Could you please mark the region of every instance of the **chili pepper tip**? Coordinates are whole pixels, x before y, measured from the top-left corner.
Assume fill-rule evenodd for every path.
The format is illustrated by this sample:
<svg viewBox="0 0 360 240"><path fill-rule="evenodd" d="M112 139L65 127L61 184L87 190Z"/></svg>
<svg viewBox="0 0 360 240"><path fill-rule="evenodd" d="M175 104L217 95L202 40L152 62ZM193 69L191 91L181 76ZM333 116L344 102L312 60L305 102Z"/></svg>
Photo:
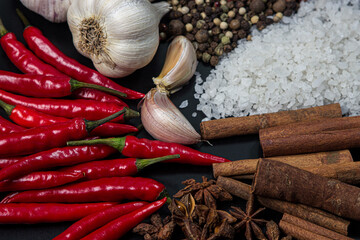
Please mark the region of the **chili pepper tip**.
<svg viewBox="0 0 360 240"><path fill-rule="evenodd" d="M29 21L21 11L17 8L16 7L16 12L18 16L22 22L25 28L31 25Z"/></svg>

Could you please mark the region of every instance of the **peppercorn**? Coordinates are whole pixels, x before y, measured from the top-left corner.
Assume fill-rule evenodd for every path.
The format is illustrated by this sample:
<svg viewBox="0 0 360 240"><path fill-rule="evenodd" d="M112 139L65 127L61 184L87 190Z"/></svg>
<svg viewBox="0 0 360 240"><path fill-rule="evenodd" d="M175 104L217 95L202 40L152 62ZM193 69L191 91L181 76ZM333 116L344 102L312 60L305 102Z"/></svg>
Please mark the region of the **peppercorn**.
<svg viewBox="0 0 360 240"><path fill-rule="evenodd" d="M263 30L266 26L266 23L263 21L258 21L256 24L256 26L259 31Z"/></svg>
<svg viewBox="0 0 360 240"><path fill-rule="evenodd" d="M197 50L199 46L199 44L195 41L193 42L192 42L194 49Z"/></svg>
<svg viewBox="0 0 360 240"><path fill-rule="evenodd" d="M216 36L213 36L213 41L217 43L221 42L220 41L220 39L218 35L214 35Z"/></svg>
<svg viewBox="0 0 360 240"><path fill-rule="evenodd" d="M295 1L286 1L286 8L289 9L296 10L298 7L297 2Z"/></svg>
<svg viewBox="0 0 360 240"><path fill-rule="evenodd" d="M219 18L214 18L213 21L214 24L218 26L220 25L221 21Z"/></svg>
<svg viewBox="0 0 360 240"><path fill-rule="evenodd" d="M181 12L177 11L171 11L169 15L170 19L177 19L183 16L183 14Z"/></svg>
<svg viewBox="0 0 360 240"><path fill-rule="evenodd" d="M212 66L216 66L218 64L219 60L220 59L216 56L212 56L210 60L210 65Z"/></svg>
<svg viewBox="0 0 360 240"><path fill-rule="evenodd" d="M274 21L274 20L270 18L266 18L265 22L267 26L268 25L271 25Z"/></svg>
<svg viewBox="0 0 360 240"><path fill-rule="evenodd" d="M198 20L200 19L200 14L197 12L193 13L192 14L193 19Z"/></svg>
<svg viewBox="0 0 360 240"><path fill-rule="evenodd" d="M259 18L256 14L255 16L251 17L251 22L252 24L256 24L259 20Z"/></svg>
<svg viewBox="0 0 360 240"><path fill-rule="evenodd" d="M220 15L220 18L222 22L224 22L228 19L228 15L225 13L224 13Z"/></svg>
<svg viewBox="0 0 360 240"><path fill-rule="evenodd" d="M248 31L250 29L250 25L248 21L244 20L243 19L240 23L241 30L242 29L246 31Z"/></svg>
<svg viewBox="0 0 360 240"><path fill-rule="evenodd" d="M231 45L225 45L224 47L224 51L225 53L229 53L232 49Z"/></svg>
<svg viewBox="0 0 360 240"><path fill-rule="evenodd" d="M160 23L159 26L159 32L167 32L168 28L168 26L164 23Z"/></svg>
<svg viewBox="0 0 360 240"><path fill-rule="evenodd" d="M165 32L160 32L159 35L161 41L162 41L166 40L167 36Z"/></svg>
<svg viewBox="0 0 360 240"><path fill-rule="evenodd" d="M250 35L249 34L246 38L247 41L252 41L252 36Z"/></svg>
<svg viewBox="0 0 360 240"><path fill-rule="evenodd" d="M199 45L198 50L203 53L204 52L205 52L208 47L208 44L206 43L202 43L200 44Z"/></svg>
<svg viewBox="0 0 360 240"><path fill-rule="evenodd" d="M220 25L220 29L224 30L228 28L228 23L224 22L221 22Z"/></svg>
<svg viewBox="0 0 360 240"><path fill-rule="evenodd" d="M231 11L228 12L228 17L230 18L234 18L236 14L235 13L235 12L231 10Z"/></svg>
<svg viewBox="0 0 360 240"><path fill-rule="evenodd" d="M282 12L284 11L286 7L286 3L285 0L278 0L273 4L272 9L276 12Z"/></svg>
<svg viewBox="0 0 360 240"><path fill-rule="evenodd" d="M225 37L226 35L229 39L233 38L233 33L231 31L227 31L225 34Z"/></svg>
<svg viewBox="0 0 360 240"><path fill-rule="evenodd" d="M185 15L185 14L189 13L190 10L189 9L187 6L185 6L181 8L180 11L181 13Z"/></svg>
<svg viewBox="0 0 360 240"><path fill-rule="evenodd" d="M283 14L280 12L279 12L274 15L280 19L284 18L283 17Z"/></svg>
<svg viewBox="0 0 360 240"><path fill-rule="evenodd" d="M208 32L205 30L200 30L196 33L195 38L198 41L196 42L203 43L207 41L209 36L208 37Z"/></svg>
<svg viewBox="0 0 360 240"><path fill-rule="evenodd" d="M212 8L209 6L205 6L204 12L205 12L207 16L210 16L212 12Z"/></svg>
<svg viewBox="0 0 360 240"><path fill-rule="evenodd" d="M236 43L235 41L231 43L231 45L233 49L237 47L237 41ZM234 35L234 37L235 37L235 36ZM236 35L236 37L237 37L237 36Z"/></svg>
<svg viewBox="0 0 360 240"><path fill-rule="evenodd" d="M202 57L202 61L206 63L209 63L211 58L211 55L209 53L205 52L206 53L203 53Z"/></svg>
<svg viewBox="0 0 360 240"><path fill-rule="evenodd" d="M196 4L195 1L189 1L187 5L189 8L190 9L191 9L195 8Z"/></svg>
<svg viewBox="0 0 360 240"><path fill-rule="evenodd" d="M246 9L244 7L240 7L242 8L239 8L239 13L240 15L244 15L246 13Z"/></svg>
<svg viewBox="0 0 360 240"><path fill-rule="evenodd" d="M196 55L198 60L202 59L202 53L200 51L196 51Z"/></svg>
<svg viewBox="0 0 360 240"><path fill-rule="evenodd" d="M226 4L229 9L233 9L235 5L233 1L228 1Z"/></svg>
<svg viewBox="0 0 360 240"><path fill-rule="evenodd" d="M215 48L217 47L218 43L214 42L211 42L210 44L210 48L216 49Z"/></svg>
<svg viewBox="0 0 360 240"><path fill-rule="evenodd" d="M204 3L204 0L195 0L195 2L198 6L199 5Z"/></svg>
<svg viewBox="0 0 360 240"><path fill-rule="evenodd" d="M244 3L241 1L236 1L235 6L237 9L244 7Z"/></svg>
<svg viewBox="0 0 360 240"><path fill-rule="evenodd" d="M223 12L226 13L230 10L229 9L226 5L221 5L221 7L220 7Z"/></svg>
<svg viewBox="0 0 360 240"><path fill-rule="evenodd" d="M187 1L185 0L180 0L179 4L180 2L180 5L185 5Z"/></svg>
<svg viewBox="0 0 360 240"><path fill-rule="evenodd" d="M179 1L177 0L172 0L172 5L178 5L179 3Z"/></svg>
<svg viewBox="0 0 360 240"><path fill-rule="evenodd" d="M271 8L267 8L265 11L265 16L272 16L273 14L273 10Z"/></svg>
<svg viewBox="0 0 360 240"><path fill-rule="evenodd" d="M209 29L212 29L213 28L215 24L213 22L209 22L208 24L207 22Z"/></svg>
<svg viewBox="0 0 360 240"><path fill-rule="evenodd" d="M247 34L245 30L241 29L238 31L238 37L241 39L246 38Z"/></svg>
<svg viewBox="0 0 360 240"><path fill-rule="evenodd" d="M220 33L221 31L219 27L214 27L212 30L212 34L215 35L221 34Z"/></svg>
<svg viewBox="0 0 360 240"><path fill-rule="evenodd" d="M250 4L250 8L253 12L257 14L262 12L263 10L264 12L265 6L265 5L263 1L261 0L252 0Z"/></svg>
<svg viewBox="0 0 360 240"><path fill-rule="evenodd" d="M203 12L205 9L204 5L197 5L197 9L199 12Z"/></svg>
<svg viewBox="0 0 360 240"><path fill-rule="evenodd" d="M179 20L171 20L169 24L169 30L170 34L174 36L181 35L184 31L184 24Z"/></svg>
<svg viewBox="0 0 360 240"><path fill-rule="evenodd" d="M190 33L186 33L185 37L191 41L194 41L195 39L194 35Z"/></svg>
<svg viewBox="0 0 360 240"><path fill-rule="evenodd" d="M200 15L202 19L205 19L207 17L205 12L201 12Z"/></svg>
<svg viewBox="0 0 360 240"><path fill-rule="evenodd" d="M219 43L217 47L216 47L214 51L217 56L221 56L223 54L224 46L222 43Z"/></svg>
<svg viewBox="0 0 360 240"><path fill-rule="evenodd" d="M193 25L190 23L186 24L185 27L187 32L191 32L193 29Z"/></svg>
<svg viewBox="0 0 360 240"><path fill-rule="evenodd" d="M201 29L202 29L205 23L205 21L203 20L199 20L198 22L197 20L196 27L196 28Z"/></svg>
<svg viewBox="0 0 360 240"><path fill-rule="evenodd" d="M224 45L230 44L230 38L226 36L223 36L221 39L221 43Z"/></svg>
<svg viewBox="0 0 360 240"><path fill-rule="evenodd" d="M290 9L286 9L283 13L283 15L288 17L292 15L293 11Z"/></svg>

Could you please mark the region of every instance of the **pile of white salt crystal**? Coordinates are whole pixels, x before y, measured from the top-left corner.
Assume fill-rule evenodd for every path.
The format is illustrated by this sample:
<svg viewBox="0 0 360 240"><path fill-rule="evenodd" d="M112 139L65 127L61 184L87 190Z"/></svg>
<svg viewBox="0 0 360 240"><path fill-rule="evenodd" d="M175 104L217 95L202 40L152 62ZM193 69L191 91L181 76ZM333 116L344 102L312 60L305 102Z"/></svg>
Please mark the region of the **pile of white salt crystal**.
<svg viewBox="0 0 360 240"><path fill-rule="evenodd" d="M220 61L204 82L197 73L195 89L195 98L200 100L197 109L203 111L206 116L205 120L222 118L230 116L243 116L316 106L332 103L339 102L344 114L355 115L360 114L360 0L315 0L301 3L298 13L291 17L284 17L281 23L271 25L260 32L254 29L252 41L240 41L238 47Z"/></svg>

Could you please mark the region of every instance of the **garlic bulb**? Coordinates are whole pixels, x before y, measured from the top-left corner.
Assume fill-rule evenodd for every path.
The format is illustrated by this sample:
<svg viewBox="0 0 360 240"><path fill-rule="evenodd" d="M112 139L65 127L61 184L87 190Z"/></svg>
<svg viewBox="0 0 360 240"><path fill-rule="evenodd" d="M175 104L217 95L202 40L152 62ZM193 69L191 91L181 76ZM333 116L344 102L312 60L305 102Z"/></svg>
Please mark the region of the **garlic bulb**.
<svg viewBox="0 0 360 240"><path fill-rule="evenodd" d="M72 33L74 45L79 52L92 60L95 67L101 74L111 77L124 77L143 67L149 63L155 54L159 44L159 38L158 25L162 16L166 14L170 8L168 2L160 2L152 4L147 0L72 0L67 17L69 26Z"/></svg>
<svg viewBox="0 0 360 240"><path fill-rule="evenodd" d="M195 50L192 43L184 36L177 36L171 43L168 48L164 65L160 74L158 77L153 79L154 83L161 88L163 88L170 93L176 92L185 84L191 79L195 72L198 63Z"/></svg>
<svg viewBox="0 0 360 240"><path fill-rule="evenodd" d="M154 138L163 141L167 142L171 142L183 144L193 144L198 143L201 139L201 137L192 126L185 117L171 101L168 97L166 93L158 89L154 88L147 93L144 99L143 104L141 108L141 117L142 123L145 128L150 135Z"/></svg>
<svg viewBox="0 0 360 240"><path fill-rule="evenodd" d="M46 19L52 22L56 22L57 23L61 22L65 22L67 18L67 12L69 7L71 3L71 0L20 0L23 5L29 9L41 15Z"/></svg>

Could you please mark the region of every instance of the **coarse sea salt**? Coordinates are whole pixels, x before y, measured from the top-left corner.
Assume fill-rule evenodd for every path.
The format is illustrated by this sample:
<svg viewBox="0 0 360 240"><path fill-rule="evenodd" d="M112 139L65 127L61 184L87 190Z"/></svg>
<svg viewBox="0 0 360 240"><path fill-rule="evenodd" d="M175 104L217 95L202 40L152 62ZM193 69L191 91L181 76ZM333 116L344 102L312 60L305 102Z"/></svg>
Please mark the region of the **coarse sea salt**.
<svg viewBox="0 0 360 240"><path fill-rule="evenodd" d="M298 13L291 17L284 17L281 23L271 25L260 32L254 29L252 41L240 40L236 49L221 59L220 63L211 72L205 81L196 72L195 98L200 100L197 109L205 114L206 120L231 116L243 116L303 108L339 102L345 115L360 115L360 0L315 0L306 2L302 1Z"/></svg>

